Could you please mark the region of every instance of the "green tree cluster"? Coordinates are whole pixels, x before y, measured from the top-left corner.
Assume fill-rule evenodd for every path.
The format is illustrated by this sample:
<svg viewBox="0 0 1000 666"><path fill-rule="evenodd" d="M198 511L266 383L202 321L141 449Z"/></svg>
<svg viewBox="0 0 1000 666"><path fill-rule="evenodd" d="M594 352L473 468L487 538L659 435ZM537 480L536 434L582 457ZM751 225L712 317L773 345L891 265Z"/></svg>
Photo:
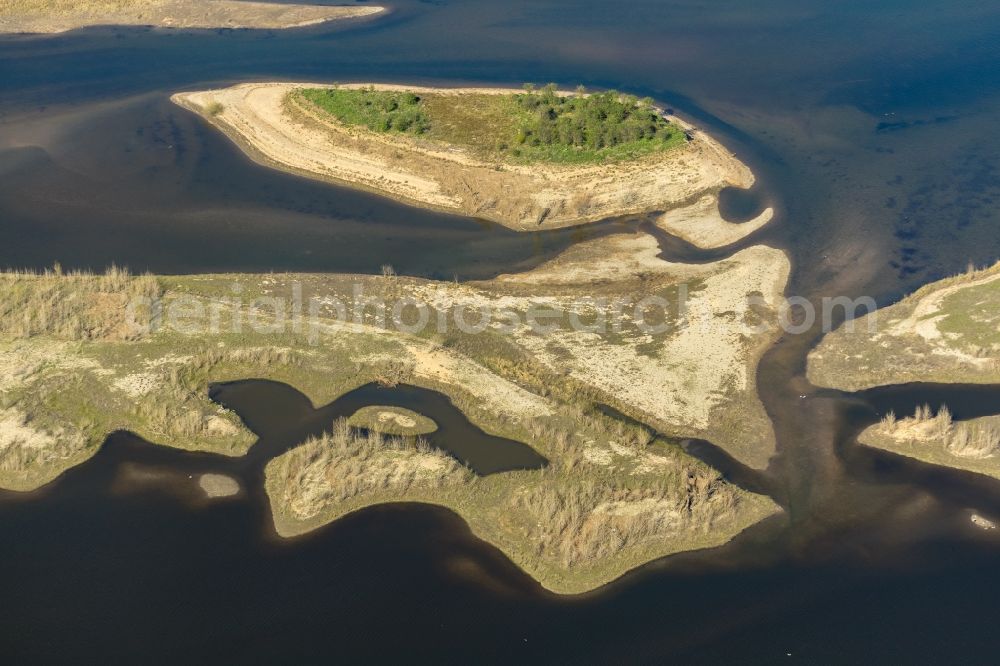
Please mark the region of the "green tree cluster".
<svg viewBox="0 0 1000 666"><path fill-rule="evenodd" d="M379 91L369 88L354 90L331 88L329 89L308 89L301 91L304 98L332 115L344 123L363 126L373 131L382 132L392 131L416 134L422 134L430 128L430 120L421 106L421 100L419 96L411 92Z"/></svg>
<svg viewBox="0 0 1000 666"><path fill-rule="evenodd" d="M515 96L518 107L526 113L515 138L515 144L533 147L545 146L579 148L594 151L644 142L665 142L673 138L676 131L665 118L656 112L650 99L640 99L613 91L585 96L581 94L562 96L557 94L555 85L550 84L538 91L526 86L526 92Z"/></svg>

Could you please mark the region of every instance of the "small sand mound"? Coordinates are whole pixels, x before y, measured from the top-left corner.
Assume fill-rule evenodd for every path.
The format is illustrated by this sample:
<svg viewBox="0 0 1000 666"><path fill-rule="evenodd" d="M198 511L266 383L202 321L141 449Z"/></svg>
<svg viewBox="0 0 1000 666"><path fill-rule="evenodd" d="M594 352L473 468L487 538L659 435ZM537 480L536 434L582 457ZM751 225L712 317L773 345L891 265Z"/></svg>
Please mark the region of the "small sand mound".
<svg viewBox="0 0 1000 666"><path fill-rule="evenodd" d="M240 486L237 480L229 476L218 474L201 474L198 480L199 485L208 497L213 498L234 496L240 492Z"/></svg>
<svg viewBox="0 0 1000 666"><path fill-rule="evenodd" d="M984 530L992 530L996 528L996 523L984 517L974 513L970 518L970 521L977 527Z"/></svg>

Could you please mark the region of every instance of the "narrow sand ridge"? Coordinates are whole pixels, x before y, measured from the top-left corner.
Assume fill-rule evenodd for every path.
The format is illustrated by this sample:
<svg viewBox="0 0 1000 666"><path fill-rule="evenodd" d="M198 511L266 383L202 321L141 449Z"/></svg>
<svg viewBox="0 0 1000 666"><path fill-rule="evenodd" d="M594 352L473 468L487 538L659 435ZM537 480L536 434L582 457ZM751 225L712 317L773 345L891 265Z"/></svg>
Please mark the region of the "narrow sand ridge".
<svg viewBox="0 0 1000 666"><path fill-rule="evenodd" d="M200 29L279 29L303 27L331 21L374 15L386 10L377 6L332 6L224 0L0 0L0 33L57 33L90 26L107 25L126 25Z"/></svg>
<svg viewBox="0 0 1000 666"><path fill-rule="evenodd" d="M288 94L298 89L331 86L305 83L249 83L218 90L178 93L171 98L175 103L199 113L229 136L257 162L295 173L365 189L416 205L488 219L517 230L564 227L622 215L669 210L705 195L713 195L724 186L749 187L755 180L750 170L715 140L674 117L671 121L690 133L693 140L677 148L623 162L597 165L523 164L487 160L462 147L408 136L383 134L344 125L296 101ZM770 218L766 212L757 223L730 225L719 218L695 234L697 242L720 247L754 230ZM438 89L409 86L375 85L376 90L404 90L426 94L512 94L515 90L487 88ZM711 217L708 209L715 205L714 197L700 217Z"/></svg>
<svg viewBox="0 0 1000 666"><path fill-rule="evenodd" d="M724 220L719 211L717 194L707 194L692 204L674 209L661 216L656 223L658 227L698 247L709 249L721 247L734 243L767 224L773 218L774 210L769 206L755 217L742 223L734 223Z"/></svg>

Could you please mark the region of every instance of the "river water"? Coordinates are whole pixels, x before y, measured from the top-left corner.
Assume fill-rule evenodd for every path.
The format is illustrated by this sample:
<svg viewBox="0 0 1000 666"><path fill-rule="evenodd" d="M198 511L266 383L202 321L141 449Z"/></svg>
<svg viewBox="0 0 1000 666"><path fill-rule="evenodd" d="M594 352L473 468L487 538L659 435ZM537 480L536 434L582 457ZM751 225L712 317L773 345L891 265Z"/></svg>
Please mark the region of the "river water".
<svg viewBox="0 0 1000 666"><path fill-rule="evenodd" d="M140 29L98 29L45 38L0 37L0 265L103 267L112 262L159 272L295 270L376 272L388 262L401 274L468 279L527 268L574 242L621 226L520 235L477 221L415 210L371 196L291 177L252 164L223 138L166 100L173 91L256 79L373 80L439 84L547 82L617 88L659 100L724 141L759 174L752 196L727 195L726 208L737 217L764 204L776 207L776 221L751 239L788 250L794 265L790 294L870 296L885 304L923 283L1000 257L996 203L1000 198L1000 10L995 3L889 0L863 2L646 0L618 3L559 0L399 1L390 16L355 27L290 32L159 32ZM92 661L305 663L371 660L497 662L993 663L999 646L993 590L1000 584L1000 539L970 526L970 511L1000 518L1000 482L859 448L853 436L886 409L939 401L961 415L1000 412L998 388L910 386L852 395L814 389L804 378L804 358L821 331L782 338L766 356L757 376L761 395L777 429L779 453L765 473L741 469L706 442L688 445L740 483L770 492L787 510L723 547L657 561L590 595L568 599L547 594L446 510L400 505L365 510L300 539L274 538L259 487L229 501L202 502L188 475L232 469L212 456L176 453L115 433L97 457L39 493L2 496L0 651L6 663ZM698 259L690 249L661 237L666 255Z"/></svg>

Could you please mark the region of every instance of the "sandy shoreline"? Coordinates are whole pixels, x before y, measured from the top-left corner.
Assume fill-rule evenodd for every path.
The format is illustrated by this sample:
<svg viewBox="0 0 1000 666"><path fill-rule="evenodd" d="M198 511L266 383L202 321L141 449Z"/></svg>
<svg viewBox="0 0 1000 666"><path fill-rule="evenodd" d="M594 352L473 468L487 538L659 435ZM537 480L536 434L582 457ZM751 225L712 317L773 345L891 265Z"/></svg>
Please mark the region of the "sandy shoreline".
<svg viewBox="0 0 1000 666"><path fill-rule="evenodd" d="M0 33L53 34L91 26L111 25L118 26L149 26L165 28L210 29L283 29L304 27L334 21L374 15L386 11L382 6L339 6L220 0L126 0L117 2L98 0L80 2L23 0L0 4Z"/></svg>
<svg viewBox="0 0 1000 666"><path fill-rule="evenodd" d="M344 126L300 106L286 104L287 94L297 88L330 86L308 83L249 83L218 90L179 93L172 96L174 102L205 117L258 163L305 176L374 192L414 205L491 220L516 230L566 227L622 215L670 210L727 186L748 187L755 181L752 172L718 142L675 117L670 120L694 136L694 140L679 148L617 164L593 165L510 164L486 161L461 148L405 136L390 136ZM733 225L720 219L694 235L694 242L723 246L763 225L769 217L756 226L751 223ZM510 94L516 90L505 88L431 88L418 86L379 84L376 89L442 94ZM205 110L218 103L222 109L213 115ZM351 84L340 87L355 88L367 84Z"/></svg>

